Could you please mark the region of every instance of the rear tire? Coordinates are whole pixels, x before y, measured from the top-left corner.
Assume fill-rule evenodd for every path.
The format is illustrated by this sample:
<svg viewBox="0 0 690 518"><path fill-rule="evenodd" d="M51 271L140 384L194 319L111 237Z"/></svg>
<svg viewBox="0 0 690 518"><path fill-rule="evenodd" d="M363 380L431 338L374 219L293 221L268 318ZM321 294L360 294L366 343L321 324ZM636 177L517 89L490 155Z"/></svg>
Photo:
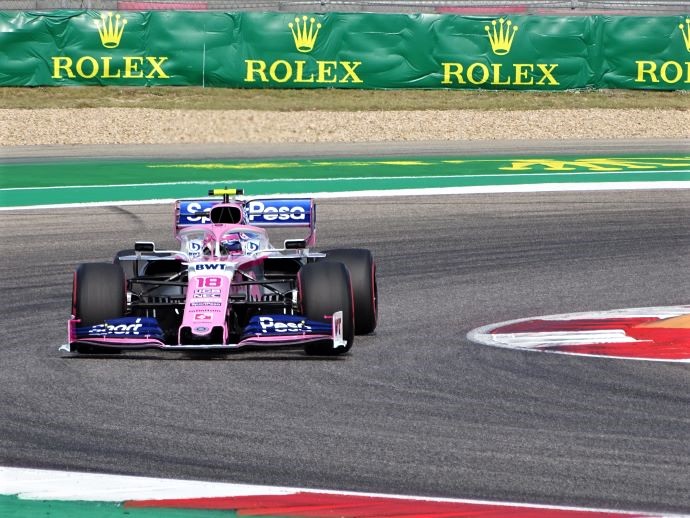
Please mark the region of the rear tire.
<svg viewBox="0 0 690 518"><path fill-rule="evenodd" d="M355 332L358 336L371 333L376 329L378 320L378 299L375 262L370 251L366 249L335 249L325 251L327 261L335 261L343 263L349 270L354 299L354 310Z"/></svg>
<svg viewBox="0 0 690 518"><path fill-rule="evenodd" d="M121 318L126 312L126 302L125 275L119 264L101 263L88 263L79 265L75 273L73 292L73 311L75 318L80 320L79 326L90 326L103 323L107 320ZM90 353L99 352L110 353L119 351L109 348L100 348L96 346L78 346L78 352Z"/></svg>
<svg viewBox="0 0 690 518"><path fill-rule="evenodd" d="M342 263L325 261L306 264L298 273L299 294L303 313L307 319L322 322L331 323L330 316L337 311L343 311L343 339L347 342L346 346L334 349L331 343L313 343L305 345L305 352L309 355L324 355L328 356L344 354L351 349L354 337L354 325L352 291L349 274L346 267Z"/></svg>

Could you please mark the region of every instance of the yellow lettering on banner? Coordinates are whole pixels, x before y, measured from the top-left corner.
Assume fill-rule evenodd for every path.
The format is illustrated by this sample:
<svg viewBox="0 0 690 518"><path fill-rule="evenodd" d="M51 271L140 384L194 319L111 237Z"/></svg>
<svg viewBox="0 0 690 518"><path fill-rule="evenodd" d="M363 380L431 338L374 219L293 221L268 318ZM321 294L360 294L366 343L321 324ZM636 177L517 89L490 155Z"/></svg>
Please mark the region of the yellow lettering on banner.
<svg viewBox="0 0 690 518"><path fill-rule="evenodd" d="M121 61L110 56L91 56L87 55L79 58L73 66L73 60L66 56L52 57L53 67L52 79L61 79L65 76L72 79L78 76L85 79L90 79L96 77L103 79L136 78L143 78L145 70L149 70L145 78L154 78L167 79L169 78L162 65L167 61L169 57L133 56L124 56Z"/></svg>
<svg viewBox="0 0 690 518"><path fill-rule="evenodd" d="M339 63L345 69L346 75L338 82L343 83L348 82L348 78L350 77L352 78L352 82L357 83L361 83L363 82L355 72L355 70L358 66L362 64L362 62L354 62L344 61Z"/></svg>
<svg viewBox="0 0 690 518"><path fill-rule="evenodd" d="M162 69L162 65L169 57L155 57L147 56L146 59L149 63L151 65L152 69L150 73L146 75L146 78L153 78L155 74L160 78L170 78Z"/></svg>
<svg viewBox="0 0 690 518"><path fill-rule="evenodd" d="M282 60L276 60L271 66L269 70L269 74L271 78L275 81L279 83L285 83L291 78L292 74L292 67L288 61ZM282 77L278 77L277 72L279 66L284 68L284 73Z"/></svg>
<svg viewBox="0 0 690 518"><path fill-rule="evenodd" d="M117 74L110 74L110 66L112 58L110 57L102 57L103 67L103 73L101 77L106 79L121 78L121 72L118 68Z"/></svg>
<svg viewBox="0 0 690 518"><path fill-rule="evenodd" d="M505 82L501 82L500 79L501 65L499 64L492 64L493 72L493 80L491 84L494 85L510 85L511 81L510 76Z"/></svg>
<svg viewBox="0 0 690 518"><path fill-rule="evenodd" d="M443 69L443 78L440 84L466 84L466 81L475 85L482 85L489 84L493 86L503 86L510 85L527 86L534 85L536 77L540 77L536 84L547 84L556 86L560 84L556 79L554 73L559 64L541 64L519 63L513 64L512 76L507 70L502 79L502 73L504 69L504 64L491 63L491 68L482 62L471 63L464 71L461 63L442 63ZM535 78L535 66L539 72Z"/></svg>
<svg viewBox="0 0 690 518"><path fill-rule="evenodd" d="M318 74L317 83L334 83L338 80L336 76L334 76L334 69L337 68L337 61L317 61L318 69Z"/></svg>
<svg viewBox="0 0 690 518"><path fill-rule="evenodd" d="M541 85L544 84L544 81L547 80L549 81L549 85L555 86L560 84L551 73L557 68L558 64L552 64L548 65L542 64L537 64L537 66L542 73L543 73L543 77L536 83Z"/></svg>
<svg viewBox="0 0 690 518"><path fill-rule="evenodd" d="M649 75L651 83L659 83L656 73L657 64L652 61L636 61L637 67L637 77L635 82L646 82L643 75Z"/></svg>
<svg viewBox="0 0 690 518"><path fill-rule="evenodd" d="M125 72L123 78L143 78L143 71L139 67L143 64L144 58L136 56L125 56L124 61Z"/></svg>
<svg viewBox="0 0 690 518"><path fill-rule="evenodd" d="M451 76L454 76L457 83L460 84L466 84L462 76L463 66L459 63L442 63L443 69L443 79L441 84L453 84L453 81L451 80Z"/></svg>
<svg viewBox="0 0 690 518"><path fill-rule="evenodd" d="M470 83L477 85L483 84L488 81L490 74L488 67L482 63L474 63L467 68L467 78ZM474 71L477 69L481 69L482 74L481 79L477 80L474 79Z"/></svg>
<svg viewBox="0 0 690 518"><path fill-rule="evenodd" d="M266 75L266 62L259 60L245 60L245 64L247 65L247 71L245 79L245 82L253 82L257 81L254 78L255 73L259 75L261 82L268 82L268 79Z"/></svg>
<svg viewBox="0 0 690 518"><path fill-rule="evenodd" d="M660 69L660 73L661 77L665 82L670 83L674 83L678 82L682 79L683 71L682 66L677 62L673 61L669 61L663 63ZM672 78L667 74L669 66L675 68L675 76Z"/></svg>
<svg viewBox="0 0 690 518"><path fill-rule="evenodd" d="M98 61L94 58L90 56L84 56L76 61L76 71L79 76L83 78L88 79L95 77L99 71L99 66ZM87 73L84 69L84 64L88 62L91 69L90 73Z"/></svg>
<svg viewBox="0 0 690 518"><path fill-rule="evenodd" d="M296 72L295 83L314 83L314 74L312 73L308 78L304 79L304 66L306 62L298 60L299 61L295 61L296 67Z"/></svg>
<svg viewBox="0 0 690 518"><path fill-rule="evenodd" d="M245 82L254 82L258 80L265 83L272 81L279 83L286 83L290 81L297 83L349 83L364 83L357 73L357 69L363 62L337 61L316 61L317 74L305 72L307 61L301 60L290 62L286 60L277 60L270 64L261 60L245 60L246 69ZM343 68L343 74L338 74L338 68Z"/></svg>
<svg viewBox="0 0 690 518"><path fill-rule="evenodd" d="M690 83L690 62L685 62L667 61L660 64L652 61L643 60L639 60L635 62L637 66L637 76L634 82L643 83L649 82L654 83L664 82L670 84L674 84L679 82Z"/></svg>
<svg viewBox="0 0 690 518"><path fill-rule="evenodd" d="M75 78L75 75L71 68L73 63L72 59L68 57L64 56L58 57L53 57L53 73L51 77L55 79L61 79L62 77L60 71L64 70L68 78Z"/></svg>
<svg viewBox="0 0 690 518"><path fill-rule="evenodd" d="M515 74L515 85L530 85L534 84L534 78L530 77L530 73L534 70L534 64L514 64Z"/></svg>

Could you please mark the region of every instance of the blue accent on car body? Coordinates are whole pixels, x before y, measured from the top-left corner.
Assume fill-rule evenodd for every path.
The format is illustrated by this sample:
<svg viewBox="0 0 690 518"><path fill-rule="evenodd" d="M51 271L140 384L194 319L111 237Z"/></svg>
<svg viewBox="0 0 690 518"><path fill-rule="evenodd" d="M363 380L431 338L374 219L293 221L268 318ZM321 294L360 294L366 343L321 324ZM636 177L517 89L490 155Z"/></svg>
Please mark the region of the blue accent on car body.
<svg viewBox="0 0 690 518"><path fill-rule="evenodd" d="M178 225L185 225L206 224L211 223L209 212L212 207L220 202L220 200L212 200L205 199L201 200L180 200L179 205L179 210Z"/></svg>
<svg viewBox="0 0 690 518"><path fill-rule="evenodd" d="M267 226L310 226L312 219L312 211L313 203L311 199L253 199L247 201L244 208L246 221L248 225Z"/></svg>
<svg viewBox="0 0 690 518"><path fill-rule="evenodd" d="M92 338L96 337L101 338L148 338L163 339L163 333L156 319L147 317L125 317L121 318L107 320L103 323L89 326L76 327L76 334L77 338Z"/></svg>
<svg viewBox="0 0 690 518"><path fill-rule="evenodd" d="M332 324L325 322L319 322L307 319L301 316L278 314L268 314L264 315L256 315L250 318L248 325L243 329L243 338L261 336L287 336L305 334L326 334L330 335L332 332Z"/></svg>

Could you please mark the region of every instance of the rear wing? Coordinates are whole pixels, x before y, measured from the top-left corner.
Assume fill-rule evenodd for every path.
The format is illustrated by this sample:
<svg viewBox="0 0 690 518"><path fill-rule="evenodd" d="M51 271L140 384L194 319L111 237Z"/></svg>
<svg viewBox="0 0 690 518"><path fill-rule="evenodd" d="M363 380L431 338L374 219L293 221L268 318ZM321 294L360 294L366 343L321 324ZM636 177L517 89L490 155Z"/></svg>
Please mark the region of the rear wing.
<svg viewBox="0 0 690 518"><path fill-rule="evenodd" d="M233 205L241 204L243 215L241 224L265 228L306 227L311 230L307 239L307 246L313 246L315 242L316 208L313 198L254 198L240 201L234 200ZM205 198L197 199L178 200L175 205L175 231L176 235L180 229L192 226L212 223L210 215L211 208L224 202L223 198Z"/></svg>
<svg viewBox="0 0 690 518"><path fill-rule="evenodd" d="M268 228L278 228L287 226L298 227L306 227L313 228L315 223L315 205L313 199L251 199L245 201L244 206L245 224Z"/></svg>

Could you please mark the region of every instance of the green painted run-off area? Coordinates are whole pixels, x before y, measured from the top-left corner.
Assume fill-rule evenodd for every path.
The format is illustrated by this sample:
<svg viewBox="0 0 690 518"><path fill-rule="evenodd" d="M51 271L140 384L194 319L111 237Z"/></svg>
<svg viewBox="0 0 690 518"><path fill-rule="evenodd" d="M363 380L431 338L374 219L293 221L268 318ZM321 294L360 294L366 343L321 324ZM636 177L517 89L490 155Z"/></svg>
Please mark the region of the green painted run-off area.
<svg viewBox="0 0 690 518"><path fill-rule="evenodd" d="M255 161L148 161L140 160L118 161L89 160L34 163L0 163L0 207L16 207L52 204L135 201L205 196L209 188L223 186L244 188L247 195L259 195L367 191L410 190L429 188L463 188L547 184L620 183L623 190L628 182L687 182L690 189L690 156L686 155L653 156L493 158L431 157L388 159L285 160Z"/></svg>
<svg viewBox="0 0 690 518"><path fill-rule="evenodd" d="M229 510L179 509L153 508L141 508L125 507L122 503L108 502L74 501L42 500L32 500L20 499L15 496L8 496L0 495L0 517L5 518L37 518L41 517L56 518L234 518L238 516L236 512Z"/></svg>

